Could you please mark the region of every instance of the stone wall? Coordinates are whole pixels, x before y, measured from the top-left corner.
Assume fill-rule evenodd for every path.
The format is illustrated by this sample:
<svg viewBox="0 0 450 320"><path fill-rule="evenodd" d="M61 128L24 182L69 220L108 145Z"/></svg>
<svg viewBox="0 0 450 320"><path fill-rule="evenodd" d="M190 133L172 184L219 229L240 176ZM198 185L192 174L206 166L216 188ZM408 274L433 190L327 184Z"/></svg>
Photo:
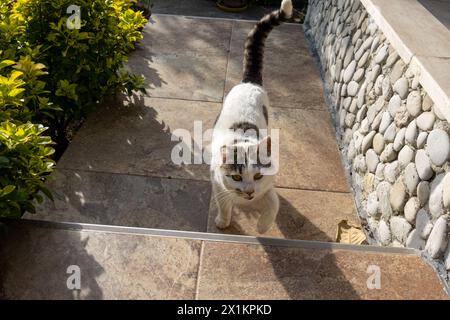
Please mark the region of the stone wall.
<svg viewBox="0 0 450 320"><path fill-rule="evenodd" d="M450 270L450 264L447 220L450 207L450 146L450 126L419 83L419 69L403 61L358 0L311 0L305 24L306 33L319 58L331 108L334 116L340 146L350 174L360 217L372 241L385 246L411 247L423 250L424 254L440 262L440 266Z"/></svg>

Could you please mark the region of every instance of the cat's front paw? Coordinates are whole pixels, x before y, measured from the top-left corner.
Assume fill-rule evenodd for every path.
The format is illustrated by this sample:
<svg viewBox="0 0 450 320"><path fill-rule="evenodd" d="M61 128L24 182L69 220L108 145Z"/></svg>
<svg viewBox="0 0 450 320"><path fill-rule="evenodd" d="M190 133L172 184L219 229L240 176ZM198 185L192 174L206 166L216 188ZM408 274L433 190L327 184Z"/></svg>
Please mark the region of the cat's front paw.
<svg viewBox="0 0 450 320"><path fill-rule="evenodd" d="M230 223L231 222L227 219L224 219L221 215L217 215L215 219L215 223L217 228L221 229L225 229L225 228L229 227Z"/></svg>
<svg viewBox="0 0 450 320"><path fill-rule="evenodd" d="M257 229L258 233L263 234L267 232L271 228L272 224L262 223L258 223L257 225Z"/></svg>
<svg viewBox="0 0 450 320"><path fill-rule="evenodd" d="M275 217L275 215L270 215L272 216L263 216L258 220L257 227L257 231L261 234L267 233L274 223Z"/></svg>

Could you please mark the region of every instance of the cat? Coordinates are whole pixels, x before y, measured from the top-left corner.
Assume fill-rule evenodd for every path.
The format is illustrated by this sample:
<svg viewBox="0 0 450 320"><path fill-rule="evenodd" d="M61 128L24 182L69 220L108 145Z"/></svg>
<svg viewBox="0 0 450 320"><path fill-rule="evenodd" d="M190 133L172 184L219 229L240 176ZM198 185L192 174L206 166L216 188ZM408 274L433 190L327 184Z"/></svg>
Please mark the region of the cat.
<svg viewBox="0 0 450 320"><path fill-rule="evenodd" d="M272 12L261 19L250 32L245 43L243 77L242 82L233 87L225 99L220 113L215 123L211 143L211 167L212 196L217 205L218 211L215 223L219 229L227 228L231 222L233 206L252 206L261 213L256 227L259 233L265 233L272 227L279 210L279 199L274 187L275 174L265 174L270 171L264 169L270 166L272 143L270 135L261 134L269 128L269 119L268 115L269 101L267 93L263 87L262 72L265 40L273 28L292 16L293 8L291 0L283 0L280 9Z"/></svg>

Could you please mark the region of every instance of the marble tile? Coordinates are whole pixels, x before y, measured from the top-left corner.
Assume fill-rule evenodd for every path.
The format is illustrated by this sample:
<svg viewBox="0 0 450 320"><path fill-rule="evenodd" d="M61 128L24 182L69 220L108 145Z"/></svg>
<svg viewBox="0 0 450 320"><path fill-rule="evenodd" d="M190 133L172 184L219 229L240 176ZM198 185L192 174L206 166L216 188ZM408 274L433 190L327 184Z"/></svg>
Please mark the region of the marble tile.
<svg viewBox="0 0 450 320"><path fill-rule="evenodd" d="M204 19L194 18L178 15L173 15L169 16L154 14L151 17L149 22L143 30L143 39L138 46L138 50L155 53L168 53L175 52L179 53L192 52L199 54L209 54L218 53L220 54L229 50L232 27L234 22L230 20L214 19Z"/></svg>
<svg viewBox="0 0 450 320"><path fill-rule="evenodd" d="M55 201L45 200L43 204L38 207L36 215L27 213L25 217L31 219L70 222L75 222L99 224L192 231L206 231L207 219L210 194L210 184L205 182L171 179L149 178L150 177L59 169L53 173L53 181L48 184L48 188L52 191Z"/></svg>
<svg viewBox="0 0 450 320"><path fill-rule="evenodd" d="M342 220L347 220L352 223L359 224L352 195L349 193L339 193L286 189L279 188L277 191L280 201L280 209L276 221L270 230L264 234L260 234L257 230L256 227L259 216L258 210L246 208L235 208L232 220L230 227L223 230L218 229L215 225L214 220L217 214L217 209L215 201L211 200L209 217L208 222L208 232L246 235L318 241L335 241L338 223Z"/></svg>
<svg viewBox="0 0 450 320"><path fill-rule="evenodd" d="M281 25L272 31L267 40L263 72L264 87L268 92L269 98L272 106L277 107L311 109L327 110L324 99L322 82L318 68L310 55L301 25ZM234 85L238 84L242 79L242 68L244 52L244 42L248 33L253 27L255 23L247 22L237 22L233 28L233 32L230 55L228 64L225 90L227 94Z"/></svg>
<svg viewBox="0 0 450 320"><path fill-rule="evenodd" d="M295 109L278 108L274 108L272 116L272 128L279 128L280 152L280 168L277 177L277 186L315 190L349 192L349 188L337 144L336 139L335 132L331 124L331 117L327 111Z"/></svg>
<svg viewBox="0 0 450 320"><path fill-rule="evenodd" d="M8 236L0 242L0 299L194 299L201 244L200 241L133 235L118 234L84 231L74 231L40 228L21 221L11 225L8 229ZM80 274L80 290L69 290L66 283L75 284L73 278L69 278L74 272L67 273L69 266L78 266Z"/></svg>
<svg viewBox="0 0 450 320"><path fill-rule="evenodd" d="M372 253L357 251L321 249L308 249L228 243L205 242L203 251L199 276L198 299L205 299L352 299L448 299L435 271L417 256L411 255ZM380 267L380 289L368 289L368 279L374 272L367 268L371 266Z"/></svg>
<svg viewBox="0 0 450 320"><path fill-rule="evenodd" d="M134 74L145 76L148 92L151 97L158 97L221 102L223 98L223 94L232 22L215 20L193 19L185 17L163 16L152 17L150 22L144 29L144 38L135 51L130 54L127 69Z"/></svg>
<svg viewBox="0 0 450 320"><path fill-rule="evenodd" d="M132 74L143 76L146 81L146 86L148 94L152 97L165 98L171 98L203 101L222 102L224 89L227 58L226 52L213 56L186 51L188 52L152 53L146 52L144 57L140 52L135 52L130 55L127 68Z"/></svg>
<svg viewBox="0 0 450 320"><path fill-rule="evenodd" d="M194 136L194 121L202 121L201 133L213 127L214 122L221 109L221 104L167 99L145 98L133 106L106 105L90 117L84 126L78 133L58 164L58 168L90 170L198 180L209 181L209 167L206 163L200 164L176 165L171 158L174 147L179 144L179 137L183 137L175 129L182 129ZM331 122L330 115L325 111L282 108L272 108L271 113L272 128L279 129L280 145L280 168L277 179L277 186L293 188L346 192L349 190ZM209 143L205 140L204 147L208 147Z"/></svg>
<svg viewBox="0 0 450 320"><path fill-rule="evenodd" d="M119 102L106 104L90 116L88 120L79 131L59 162L57 167L64 168L136 174L152 176L202 180L209 181L209 166L205 164L175 164L172 160L172 152L175 146L179 144L184 132L188 132L194 140L195 121L201 121L200 133L212 128L215 120L221 109L221 104L170 99L141 98L134 100L134 105L126 106ZM195 149L192 139L189 145L191 150ZM191 153L190 160L194 159ZM186 146L184 142L180 144Z"/></svg>

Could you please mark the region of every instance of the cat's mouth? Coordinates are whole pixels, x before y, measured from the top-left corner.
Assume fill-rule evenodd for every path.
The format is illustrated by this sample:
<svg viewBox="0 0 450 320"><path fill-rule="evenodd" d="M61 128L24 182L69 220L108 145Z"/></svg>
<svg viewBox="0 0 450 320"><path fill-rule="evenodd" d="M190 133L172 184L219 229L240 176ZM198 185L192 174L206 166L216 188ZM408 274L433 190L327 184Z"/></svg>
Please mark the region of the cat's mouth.
<svg viewBox="0 0 450 320"><path fill-rule="evenodd" d="M254 199L254 196L253 195L241 194L241 197L247 200L249 200L249 201Z"/></svg>
<svg viewBox="0 0 450 320"><path fill-rule="evenodd" d="M253 194L251 195L241 192L237 192L237 195L242 198L246 200L250 200L249 201L254 199L256 197Z"/></svg>

